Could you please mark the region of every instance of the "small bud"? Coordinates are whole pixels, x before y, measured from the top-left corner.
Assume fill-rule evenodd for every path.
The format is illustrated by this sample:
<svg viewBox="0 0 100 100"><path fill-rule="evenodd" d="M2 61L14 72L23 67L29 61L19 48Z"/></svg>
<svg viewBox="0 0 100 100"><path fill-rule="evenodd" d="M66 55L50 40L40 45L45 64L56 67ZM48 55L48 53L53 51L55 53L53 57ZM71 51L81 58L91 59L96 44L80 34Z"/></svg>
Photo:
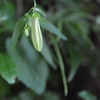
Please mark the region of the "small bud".
<svg viewBox="0 0 100 100"><path fill-rule="evenodd" d="M32 41L34 46L36 50L40 52L42 49L43 43L41 31L38 17L33 17L32 20L31 28L32 36Z"/></svg>
<svg viewBox="0 0 100 100"><path fill-rule="evenodd" d="M28 35L29 37L29 32L28 28L24 30L24 31L27 37Z"/></svg>

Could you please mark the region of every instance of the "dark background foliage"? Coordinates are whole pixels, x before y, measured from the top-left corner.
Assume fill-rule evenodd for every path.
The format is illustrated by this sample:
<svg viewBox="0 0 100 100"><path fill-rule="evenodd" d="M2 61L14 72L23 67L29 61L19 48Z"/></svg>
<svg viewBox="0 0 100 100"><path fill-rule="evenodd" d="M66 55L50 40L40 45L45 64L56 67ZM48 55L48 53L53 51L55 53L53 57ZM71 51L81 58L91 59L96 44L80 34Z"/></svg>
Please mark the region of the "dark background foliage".
<svg viewBox="0 0 100 100"><path fill-rule="evenodd" d="M9 80L3 80L7 78L3 77L1 68L0 72L1 73L0 80L0 100L100 100L100 44L100 9L100 0L36 0L37 4L37 6L43 10L47 14L48 20L52 22L68 39L67 41L60 39L57 43L62 56L65 68L66 77L68 82L68 95L64 97L64 89L61 75L59 62L56 53L55 48L50 35L50 32L46 31L42 28L43 36L43 37L46 42L47 48L49 48L51 56L49 56L45 59L45 57L43 56L48 54L48 50L45 52L41 54L36 52L33 47L33 52L32 49L30 38L27 40L23 35L22 39L20 38L18 42L18 47L16 53L16 59L13 65L14 66L19 66L18 68L20 71L16 80L16 83L12 84L13 85L9 84ZM3 61L11 67L12 60L8 60L9 55L10 55L8 47L11 36L12 36L15 24L16 24L17 20L23 16L34 5L33 0L8 0L9 4L5 0L1 0L0 3L0 62L1 60L0 68L2 65ZM45 88L44 92L40 95L36 85L35 92L34 89L35 85L34 84L33 89L28 89L31 88L28 82L31 83L30 81L25 81L25 77L22 75L26 75L27 69L27 65L29 67L28 69L31 74L28 75L27 79L32 80L30 79L37 80L35 81L40 83L37 85L45 84ZM48 58L51 57L50 59L53 59L53 62L49 63L49 62L50 61L46 60ZM25 65L26 67L21 69L21 65ZM12 70L13 68L16 77L16 72L14 68L12 66ZM29 55L31 55L34 54L31 59ZM45 73L45 78L41 76ZM57 67L56 71L54 67L55 66ZM35 67L33 68L32 66L36 66L36 69ZM25 46L28 44L30 46ZM37 74L33 73L37 72Z"/></svg>

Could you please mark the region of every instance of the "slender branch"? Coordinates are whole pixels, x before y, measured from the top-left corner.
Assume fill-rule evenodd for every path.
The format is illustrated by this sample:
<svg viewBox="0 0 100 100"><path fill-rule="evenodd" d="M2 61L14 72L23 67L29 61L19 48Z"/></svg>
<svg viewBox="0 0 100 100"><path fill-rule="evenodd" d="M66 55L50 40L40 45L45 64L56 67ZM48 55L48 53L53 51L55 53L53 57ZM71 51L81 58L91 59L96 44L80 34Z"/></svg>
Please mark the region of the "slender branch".
<svg viewBox="0 0 100 100"><path fill-rule="evenodd" d="M60 65L60 68L63 82L65 95L66 96L68 92L67 82L65 74L64 64L63 61L59 48L56 41L52 35L52 39L56 53L59 61L58 61Z"/></svg>
<svg viewBox="0 0 100 100"><path fill-rule="evenodd" d="M34 6L36 9L36 1L34 0Z"/></svg>

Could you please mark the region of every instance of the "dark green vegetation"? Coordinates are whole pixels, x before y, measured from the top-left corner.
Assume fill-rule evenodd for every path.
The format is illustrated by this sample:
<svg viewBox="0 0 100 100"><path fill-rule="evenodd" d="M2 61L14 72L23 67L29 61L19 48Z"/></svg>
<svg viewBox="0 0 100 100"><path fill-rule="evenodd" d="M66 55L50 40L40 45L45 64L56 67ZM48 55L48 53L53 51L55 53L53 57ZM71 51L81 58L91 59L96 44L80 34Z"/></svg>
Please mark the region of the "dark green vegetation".
<svg viewBox="0 0 100 100"><path fill-rule="evenodd" d="M100 5L100 0L36 0L38 8L42 9L46 14L49 21L40 22L43 39L43 48L41 52L37 52L34 47L31 40L31 33L27 38L25 35L24 30L23 30L27 22L28 21L24 21L22 16L30 10L34 5L33 0L0 0L0 100L99 100L100 98L100 58L100 17L99 13ZM40 15L46 16L41 10ZM67 89L68 87L68 92L67 97L63 95L67 93ZM12 37L13 34L13 39ZM66 83L67 80L67 85Z"/></svg>

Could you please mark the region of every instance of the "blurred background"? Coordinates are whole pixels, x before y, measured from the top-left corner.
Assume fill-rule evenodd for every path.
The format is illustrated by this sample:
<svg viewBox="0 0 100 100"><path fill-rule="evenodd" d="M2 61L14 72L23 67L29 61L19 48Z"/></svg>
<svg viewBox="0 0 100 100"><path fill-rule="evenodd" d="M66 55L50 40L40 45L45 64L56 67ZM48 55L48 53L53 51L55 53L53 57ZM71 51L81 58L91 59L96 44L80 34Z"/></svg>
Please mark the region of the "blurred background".
<svg viewBox="0 0 100 100"><path fill-rule="evenodd" d="M31 37L27 38L23 35L19 39L15 55L16 57L14 61L11 60L11 56L9 46L15 25L19 18L20 18L33 7L34 3L33 0L0 0L0 68L0 75L1 73L0 79L0 100L100 100L100 0L36 0L37 6L41 9L47 14L48 20L52 22L67 38L67 41L60 39L57 43L63 59L68 87L68 95L64 97L64 90L61 73L59 63L53 43L49 32L43 29L42 28L43 37L45 42L44 44L43 51L40 53L36 52L29 38ZM15 84L8 84L13 83L9 78L13 72L16 78L17 77ZM2 73L5 69L7 72ZM16 75L16 67L18 71Z"/></svg>

